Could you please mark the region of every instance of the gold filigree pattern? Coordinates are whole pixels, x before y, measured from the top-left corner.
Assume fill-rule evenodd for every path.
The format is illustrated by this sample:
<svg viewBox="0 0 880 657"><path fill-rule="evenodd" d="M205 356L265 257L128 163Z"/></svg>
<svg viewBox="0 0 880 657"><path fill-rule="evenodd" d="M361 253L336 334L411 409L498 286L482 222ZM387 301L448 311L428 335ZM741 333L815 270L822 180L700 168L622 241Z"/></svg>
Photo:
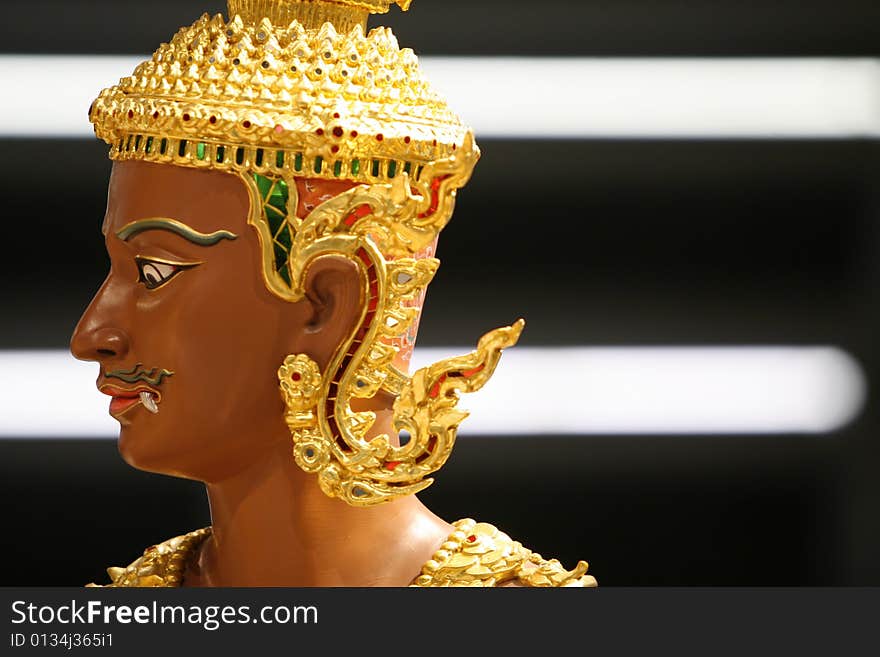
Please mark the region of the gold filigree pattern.
<svg viewBox="0 0 880 657"><path fill-rule="evenodd" d="M440 548L424 566L411 585L415 587L483 587L506 586L541 587L596 587L596 579L586 574L588 565L582 560L573 571L566 571L557 560L545 560L491 525L464 518L454 523L455 529ZM111 581L110 587L181 587L187 565L196 561L201 545L212 534L209 527L167 540L144 551L144 555L125 568L107 568Z"/></svg>
<svg viewBox="0 0 880 657"><path fill-rule="evenodd" d="M494 371L502 349L516 344L523 322L484 335L473 354L438 363L415 373L411 379L393 367L397 340L406 333L421 309L416 304L440 263L434 258L414 258L422 248L433 243L451 215L457 189L465 184L473 167L474 149L463 148L449 158L425 167L427 182L410 182L406 173L393 182L356 186L319 205L302 220L291 213L296 203L295 190L289 186L286 225L293 237L284 277L269 257L275 247L268 207L258 177L244 178L251 192L253 215L250 222L257 227L264 247L264 274L268 287L287 301L303 299L308 268L319 258L329 255L342 255L358 265L361 276L363 311L351 334L338 348L323 376L322 395L305 409L285 393L296 462L306 471L317 474L320 487L327 494L357 506L369 506L420 491L432 483L428 476L444 465L453 447L458 424L468 415L454 408L458 400L456 391L473 392L482 387ZM394 407L394 430L411 434L410 442L399 448L388 434L365 438L375 421L374 413L352 411L352 399L373 397L382 389L398 397ZM274 190L268 178L262 186Z"/></svg>
<svg viewBox="0 0 880 657"><path fill-rule="evenodd" d="M107 572L111 580L109 587L175 587L180 586L187 567L196 555L199 547L211 533L211 528L203 528L147 548L141 557L125 568L115 567L108 568ZM89 588L101 585L88 584Z"/></svg>
<svg viewBox="0 0 880 657"><path fill-rule="evenodd" d="M592 587L597 585L595 578L586 574L589 565L582 560L573 571L566 571L557 560L545 560L490 524L477 522L471 519L464 519L454 523L455 530L441 547L425 565L413 585L420 587L492 587L506 585L533 587Z"/></svg>
<svg viewBox="0 0 880 657"><path fill-rule="evenodd" d="M372 412L353 412L350 405L351 398L371 396L384 384L384 371L389 365L394 349L375 343L366 354L359 349L353 353L343 344L336 359L343 358L343 364L336 365L339 378L325 377L322 401L304 410L297 401L288 403L288 423L293 439L295 460L305 471L317 474L320 487L328 496L340 498L353 506L370 506L422 490L434 482L428 476L444 466L454 446L458 426L468 413L455 408L458 401L457 391L472 392L482 387L494 371L502 349L515 343L522 328L521 320L517 324L490 332L481 339L476 351L469 355L448 359L419 370L404 383L395 402L393 423L395 430L410 432L409 441L403 446L394 446L385 433L368 440L364 437L376 418Z"/></svg>

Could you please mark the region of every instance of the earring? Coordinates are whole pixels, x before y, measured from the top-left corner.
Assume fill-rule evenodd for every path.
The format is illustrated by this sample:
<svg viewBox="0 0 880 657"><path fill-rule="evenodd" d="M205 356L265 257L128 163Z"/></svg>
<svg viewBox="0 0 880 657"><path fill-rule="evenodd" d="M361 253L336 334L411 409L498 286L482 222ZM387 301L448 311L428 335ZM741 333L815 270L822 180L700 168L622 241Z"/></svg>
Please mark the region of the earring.
<svg viewBox="0 0 880 657"><path fill-rule="evenodd" d="M281 395L286 407L285 421L291 431L294 459L298 466L308 473L318 473L330 461L330 455L325 442L321 439L316 412L316 408L321 397L323 382L319 367L311 358L304 354L294 354L286 357L278 372Z"/></svg>
<svg viewBox="0 0 880 657"><path fill-rule="evenodd" d="M320 370L315 362L305 354L288 355L278 371L281 393L288 410L286 421L291 428L298 426L308 426L314 424L314 415L313 410L319 398L322 381Z"/></svg>

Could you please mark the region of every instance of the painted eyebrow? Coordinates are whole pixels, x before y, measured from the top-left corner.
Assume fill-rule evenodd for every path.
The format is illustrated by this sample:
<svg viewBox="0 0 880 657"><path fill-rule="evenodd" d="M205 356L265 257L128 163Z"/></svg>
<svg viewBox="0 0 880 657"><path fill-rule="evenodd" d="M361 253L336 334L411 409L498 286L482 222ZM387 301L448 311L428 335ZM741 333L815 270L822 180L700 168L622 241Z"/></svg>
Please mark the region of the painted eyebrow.
<svg viewBox="0 0 880 657"><path fill-rule="evenodd" d="M162 230L174 233L199 246L212 246L225 239L235 240L238 235L226 230L220 230L210 233L202 233L179 221L167 218L147 218L134 221L127 224L116 233L117 237L125 241L140 233L151 230Z"/></svg>

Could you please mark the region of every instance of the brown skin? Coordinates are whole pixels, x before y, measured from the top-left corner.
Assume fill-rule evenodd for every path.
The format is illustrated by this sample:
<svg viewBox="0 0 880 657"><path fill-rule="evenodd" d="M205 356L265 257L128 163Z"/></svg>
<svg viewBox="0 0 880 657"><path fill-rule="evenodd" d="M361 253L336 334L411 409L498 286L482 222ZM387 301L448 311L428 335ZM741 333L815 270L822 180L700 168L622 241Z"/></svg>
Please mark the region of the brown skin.
<svg viewBox="0 0 880 657"><path fill-rule="evenodd" d="M306 299L296 303L283 302L268 291L261 277L261 251L257 231L247 224L249 201L244 183L233 174L140 162L114 163L103 230L111 264L109 275L79 322L70 346L77 359L97 361L102 369L97 383L134 388L104 374L109 371L130 369L137 363L174 372L154 388L161 396L158 415L138 403L116 416L121 425L119 448L124 459L136 468L205 482L211 507L213 533L184 579L185 586L401 586L408 585L453 529L411 496L372 508L354 508L322 494L315 479L295 466L276 373L286 354L306 353L323 368L358 317L361 303L356 267L341 257L324 257L308 270ZM228 229L238 237L202 247L168 231L149 230L122 241L116 233L132 221L155 217L175 219L202 233ZM135 256L198 264L151 291L140 281ZM297 181L301 194L300 214L324 196L341 192L348 184ZM376 432L390 432L390 397L368 403L378 416Z"/></svg>

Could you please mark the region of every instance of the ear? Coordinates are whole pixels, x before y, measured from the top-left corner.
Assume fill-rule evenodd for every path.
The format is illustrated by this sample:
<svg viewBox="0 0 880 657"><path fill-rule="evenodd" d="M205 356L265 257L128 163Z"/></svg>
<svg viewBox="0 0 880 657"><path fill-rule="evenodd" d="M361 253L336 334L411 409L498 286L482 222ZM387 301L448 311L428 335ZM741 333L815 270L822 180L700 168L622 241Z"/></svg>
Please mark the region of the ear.
<svg viewBox="0 0 880 657"><path fill-rule="evenodd" d="M361 313L363 302L360 275L356 264L341 256L328 255L320 257L310 265L306 277L305 292L311 307L310 315L305 324L302 340L304 350L324 369L338 346L353 331Z"/></svg>

